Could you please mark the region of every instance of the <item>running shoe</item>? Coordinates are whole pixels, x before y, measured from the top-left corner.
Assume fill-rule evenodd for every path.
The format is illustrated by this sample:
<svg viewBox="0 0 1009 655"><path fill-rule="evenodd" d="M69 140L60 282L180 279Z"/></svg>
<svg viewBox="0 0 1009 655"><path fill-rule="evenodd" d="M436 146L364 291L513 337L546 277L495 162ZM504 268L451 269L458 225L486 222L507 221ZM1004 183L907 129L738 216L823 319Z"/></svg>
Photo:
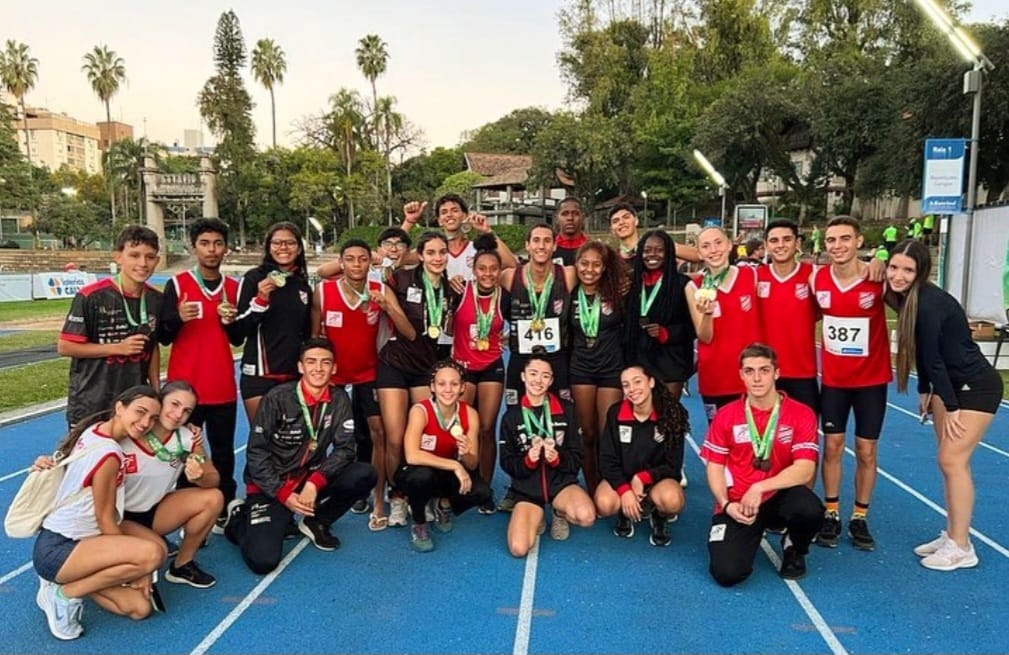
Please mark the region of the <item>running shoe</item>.
<svg viewBox="0 0 1009 655"><path fill-rule="evenodd" d="M841 523L838 515L834 512L828 512L825 516L820 532L815 537L815 543L821 547L836 548L841 530Z"/></svg>
<svg viewBox="0 0 1009 655"><path fill-rule="evenodd" d="M434 544L429 532L427 523L414 524L411 529L411 545L414 550L420 553L424 553L431 552L434 548Z"/></svg>
<svg viewBox="0 0 1009 655"><path fill-rule="evenodd" d="M865 551L873 551L875 547L875 542L869 531L866 518L852 518L849 520L848 531L849 537L852 543L857 549Z"/></svg>
<svg viewBox="0 0 1009 655"><path fill-rule="evenodd" d="M395 497L390 500L390 512L388 522L389 527L405 527L408 523L408 508L406 499L401 497Z"/></svg>
<svg viewBox="0 0 1009 655"><path fill-rule="evenodd" d="M312 517L304 517L299 524L299 531L309 539L317 549L325 551L332 551L338 549L341 544L340 540L334 535L330 534L330 526Z"/></svg>
<svg viewBox="0 0 1009 655"><path fill-rule="evenodd" d="M613 531L614 535L621 538L629 539L633 537L635 532L634 523L621 512L617 515L617 519Z"/></svg>
<svg viewBox="0 0 1009 655"><path fill-rule="evenodd" d="M913 550L914 554L920 557L925 557L938 551L949 539L947 532L943 529L940 533L939 537L931 541L916 546Z"/></svg>
<svg viewBox="0 0 1009 655"><path fill-rule="evenodd" d="M436 529L443 534L451 532L453 528L452 517L452 509L451 505L447 499L439 499L431 502L434 506L434 524Z"/></svg>
<svg viewBox="0 0 1009 655"><path fill-rule="evenodd" d="M951 539L947 539L945 543L935 552L923 558L920 562L923 567L939 571L950 571L962 568L971 568L980 563L972 544L968 543L967 549L962 548Z"/></svg>
<svg viewBox="0 0 1009 655"><path fill-rule="evenodd" d="M193 587L203 589L210 588L216 584L216 579L211 575L202 570L197 564L194 559L189 562L177 567L173 564L166 572L164 577L167 581L178 584L186 584Z"/></svg>
<svg viewBox="0 0 1009 655"><path fill-rule="evenodd" d="M564 516L552 508L552 519L550 527L550 535L553 540L562 541L567 540L570 535L570 524Z"/></svg>
<svg viewBox="0 0 1009 655"><path fill-rule="evenodd" d="M649 541L652 546L661 547L666 547L670 545L671 539L668 528L669 523L668 518L661 515L657 510L653 510L649 516L649 519L651 531Z"/></svg>

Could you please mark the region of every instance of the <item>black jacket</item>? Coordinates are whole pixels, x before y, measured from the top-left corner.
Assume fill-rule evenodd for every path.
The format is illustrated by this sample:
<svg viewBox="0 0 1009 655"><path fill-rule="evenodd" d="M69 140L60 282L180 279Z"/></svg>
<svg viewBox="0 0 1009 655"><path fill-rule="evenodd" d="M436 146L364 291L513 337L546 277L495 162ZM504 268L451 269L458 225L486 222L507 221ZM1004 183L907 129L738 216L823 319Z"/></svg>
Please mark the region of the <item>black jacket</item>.
<svg viewBox="0 0 1009 655"><path fill-rule="evenodd" d="M242 360L242 373L249 376L288 379L298 376L298 363L301 345L310 335L312 289L303 275L289 275L284 286L271 292L268 305L261 304L257 299L259 283L276 267L263 265L249 270L240 283L237 310L238 314L229 335L235 331L246 340Z"/></svg>
<svg viewBox="0 0 1009 655"><path fill-rule="evenodd" d="M535 464L526 459L533 439L528 435L523 421L521 404L509 408L503 416L499 436L500 465L511 478L511 488L523 496L549 503L554 495L567 486L578 482L578 474L581 468L583 456L582 439L573 404L549 394L554 437L559 458L555 466L548 464L543 456Z"/></svg>
<svg viewBox="0 0 1009 655"><path fill-rule="evenodd" d="M310 438L296 390L300 380L273 387L263 398L252 425L247 448L247 462L243 477L247 485L249 494L260 492L283 502L306 481L311 480L320 490L356 459L356 446L350 400L342 388L330 386L329 390L330 398L324 417L318 417L317 447L313 452L309 447ZM310 417L314 414L313 407L309 407Z"/></svg>
<svg viewBox="0 0 1009 655"><path fill-rule="evenodd" d="M657 429L656 420L638 421L634 416L627 400L613 404L608 411L604 428L600 438L599 463L601 476L621 495L634 475L645 472L653 485L663 479L680 480L683 463L683 439L679 440L678 447L671 447L671 435L664 435Z"/></svg>

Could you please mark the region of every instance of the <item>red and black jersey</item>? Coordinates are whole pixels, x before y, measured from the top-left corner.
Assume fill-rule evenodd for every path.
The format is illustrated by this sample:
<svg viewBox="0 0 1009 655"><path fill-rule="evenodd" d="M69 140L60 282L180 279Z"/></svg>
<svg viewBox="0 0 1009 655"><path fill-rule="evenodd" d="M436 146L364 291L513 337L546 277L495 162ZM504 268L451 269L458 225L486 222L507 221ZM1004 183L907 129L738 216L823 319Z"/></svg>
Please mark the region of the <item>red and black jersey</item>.
<svg viewBox="0 0 1009 655"><path fill-rule="evenodd" d="M438 359L438 337L430 337L428 329L427 301L422 277L425 273L421 265L413 269L402 269L395 271L391 286L404 313L416 332L416 338L412 341L408 340L397 330L379 353L379 361L407 373L418 375L428 374ZM452 309L457 305L457 297L448 282L447 276L443 274L441 281L442 297L442 313L438 336L452 327Z"/></svg>
<svg viewBox="0 0 1009 655"><path fill-rule="evenodd" d="M148 284L144 286L143 299L121 293L113 278L104 278L82 288L74 297L59 338L63 340L78 343L111 344L117 343L134 334L143 333L150 337L143 351L135 356L111 356L103 358L71 358L67 403L67 422L73 424L90 415L111 408L113 399L121 392L133 386L148 383L148 368L153 351L157 344L158 321L162 306L163 294ZM141 305L146 303L146 320L141 316Z"/></svg>
<svg viewBox="0 0 1009 655"><path fill-rule="evenodd" d="M375 381L378 359L378 335L384 315L376 304L356 297L349 301L338 279L320 282L318 289L320 298L321 318L326 338L334 345L336 367L331 380L334 385L361 384ZM384 284L368 279L366 290L380 294L384 293Z"/></svg>
<svg viewBox="0 0 1009 655"><path fill-rule="evenodd" d="M812 264L803 261L797 265L792 272L783 277L778 277L771 264L757 267L757 311L762 342L772 347L776 352L781 378L816 378L817 372L815 334L819 311L809 283L813 270Z"/></svg>
<svg viewBox="0 0 1009 655"><path fill-rule="evenodd" d="M464 289L459 306L454 315L452 358L465 369L473 372L484 371L502 356L502 332L504 325L501 300L502 293L499 288L495 302L493 294L477 293L477 300L480 304L480 312L493 312L488 337L487 350L478 350L476 341L478 333L476 304L474 300L475 282L469 281Z"/></svg>
<svg viewBox="0 0 1009 655"><path fill-rule="evenodd" d="M698 340L697 347L697 367L699 392L704 396L726 396L744 393L745 389L739 374L738 360L742 350L759 339L760 332L755 295L756 291L756 274L752 267L736 268L731 281L718 287L712 323L714 334L712 341L706 344ZM695 292L702 287L702 276L698 276L690 283L695 285Z"/></svg>

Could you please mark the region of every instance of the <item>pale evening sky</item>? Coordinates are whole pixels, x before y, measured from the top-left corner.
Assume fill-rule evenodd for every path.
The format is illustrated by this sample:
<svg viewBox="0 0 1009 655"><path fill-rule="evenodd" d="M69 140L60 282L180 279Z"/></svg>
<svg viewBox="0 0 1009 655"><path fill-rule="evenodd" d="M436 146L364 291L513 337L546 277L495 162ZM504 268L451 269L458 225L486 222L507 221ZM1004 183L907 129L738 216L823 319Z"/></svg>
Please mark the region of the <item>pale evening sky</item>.
<svg viewBox="0 0 1009 655"><path fill-rule="evenodd" d="M226 4L215 0L121 1L34 0L30 3L0 3L0 38L26 42L39 62L39 80L26 102L89 121L104 120L104 109L80 71L82 56L97 44L106 44L125 60L128 83L112 100L113 119L132 124L137 137L146 133L153 140L182 143L183 130L201 125L194 99L208 77L213 74L212 42L218 16L231 7L238 15L249 52L259 38L272 38L285 50L288 68L284 83L276 89L278 141L288 146L295 140L294 121L325 109L328 97L344 85L370 97L370 87L357 68L353 52L360 37L375 32L387 43L390 57L386 74L377 80L379 95L395 95L399 111L424 130L428 147L457 145L461 132L481 126L516 108L536 105L557 110L565 105L565 91L555 59L561 44L555 20L562 0L337 0L328 2L313 0L237 0ZM253 98L258 144L270 144L270 95L246 74L246 84ZM1003 0L975 0L971 20L1009 17Z"/></svg>

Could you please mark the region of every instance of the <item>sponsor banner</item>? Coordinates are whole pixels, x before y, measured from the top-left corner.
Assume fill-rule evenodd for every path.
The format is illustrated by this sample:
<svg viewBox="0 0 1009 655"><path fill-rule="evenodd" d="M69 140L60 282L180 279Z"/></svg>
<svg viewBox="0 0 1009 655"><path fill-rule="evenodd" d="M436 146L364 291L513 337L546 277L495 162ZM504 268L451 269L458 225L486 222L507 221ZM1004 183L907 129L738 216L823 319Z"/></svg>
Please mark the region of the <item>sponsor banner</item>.
<svg viewBox="0 0 1009 655"><path fill-rule="evenodd" d="M32 299L32 275L29 273L6 273L0 275L0 302L20 301Z"/></svg>
<svg viewBox="0 0 1009 655"><path fill-rule="evenodd" d="M46 272L34 274L32 294L35 299L50 299L73 298L80 289L96 280L96 275L80 271L71 271L69 272Z"/></svg>

